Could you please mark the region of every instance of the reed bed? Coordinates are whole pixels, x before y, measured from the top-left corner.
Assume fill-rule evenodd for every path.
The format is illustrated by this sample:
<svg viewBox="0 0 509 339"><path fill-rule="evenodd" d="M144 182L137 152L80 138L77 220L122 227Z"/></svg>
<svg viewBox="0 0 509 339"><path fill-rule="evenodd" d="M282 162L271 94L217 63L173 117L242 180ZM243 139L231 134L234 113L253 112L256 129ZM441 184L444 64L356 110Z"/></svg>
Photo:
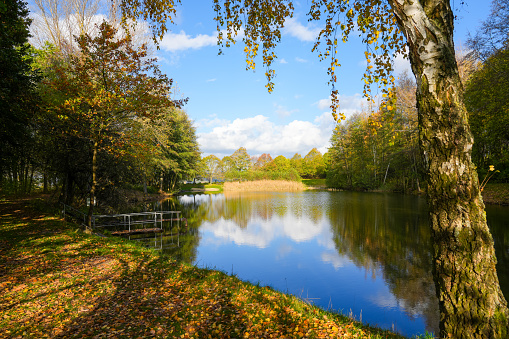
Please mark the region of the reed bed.
<svg viewBox="0 0 509 339"><path fill-rule="evenodd" d="M274 180L258 180L256 181L232 182L225 182L223 187L223 191L300 191L305 190L305 186L303 183L294 181Z"/></svg>

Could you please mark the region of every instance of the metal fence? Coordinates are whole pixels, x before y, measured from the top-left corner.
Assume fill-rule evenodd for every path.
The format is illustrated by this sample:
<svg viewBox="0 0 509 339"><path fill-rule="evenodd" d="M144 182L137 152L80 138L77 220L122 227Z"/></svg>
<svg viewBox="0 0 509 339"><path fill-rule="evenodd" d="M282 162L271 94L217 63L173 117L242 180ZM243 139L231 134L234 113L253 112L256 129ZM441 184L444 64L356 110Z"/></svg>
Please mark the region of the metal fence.
<svg viewBox="0 0 509 339"><path fill-rule="evenodd" d="M175 227L180 230L180 224L183 219L181 217L181 211L155 211L151 212L146 212L130 213L106 215L92 215L92 229L100 228L105 229L112 233L130 233L147 231L162 232L165 228L172 229ZM62 204L62 213L64 217L70 217L87 227L87 214L79 210L68 205ZM187 222L185 226L187 227Z"/></svg>

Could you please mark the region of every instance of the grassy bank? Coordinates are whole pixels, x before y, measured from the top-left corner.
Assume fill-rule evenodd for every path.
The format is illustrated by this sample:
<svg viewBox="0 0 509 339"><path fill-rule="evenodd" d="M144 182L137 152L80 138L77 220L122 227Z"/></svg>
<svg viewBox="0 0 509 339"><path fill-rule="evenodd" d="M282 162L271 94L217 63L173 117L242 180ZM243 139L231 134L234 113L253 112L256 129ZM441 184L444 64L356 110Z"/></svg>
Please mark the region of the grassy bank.
<svg viewBox="0 0 509 339"><path fill-rule="evenodd" d="M228 182L223 183L223 190L226 191L288 191L300 191L305 189L305 185L300 182L293 181L277 180L258 180L256 181Z"/></svg>
<svg viewBox="0 0 509 339"><path fill-rule="evenodd" d="M484 202L487 203L492 204L509 205L509 183L488 183L484 188L482 194Z"/></svg>
<svg viewBox="0 0 509 339"><path fill-rule="evenodd" d="M195 192L219 193L222 192L222 184L210 184L206 183L208 184L183 184L180 188L180 192L190 193Z"/></svg>
<svg viewBox="0 0 509 339"><path fill-rule="evenodd" d="M146 337L173 338L402 338L389 332L367 327L339 315L325 312L294 297L285 295L266 287L257 287L220 272L179 264L157 252L122 239L101 237L76 230L51 214L41 199L16 199L0 198L0 329L0 338L31 338L54 337L58 338L87 337L135 338Z"/></svg>
<svg viewBox="0 0 509 339"><path fill-rule="evenodd" d="M325 179L302 179L302 183L305 184L308 189L325 189L327 188Z"/></svg>

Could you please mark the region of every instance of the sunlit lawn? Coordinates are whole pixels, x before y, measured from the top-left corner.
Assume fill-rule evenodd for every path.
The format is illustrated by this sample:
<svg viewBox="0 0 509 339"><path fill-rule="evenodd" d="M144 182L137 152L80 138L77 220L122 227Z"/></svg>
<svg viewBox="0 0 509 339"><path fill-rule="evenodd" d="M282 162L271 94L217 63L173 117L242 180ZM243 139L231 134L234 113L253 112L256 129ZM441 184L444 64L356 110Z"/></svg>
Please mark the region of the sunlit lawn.
<svg viewBox="0 0 509 339"><path fill-rule="evenodd" d="M223 186L220 184L215 183L211 184L207 183L199 183L195 184L182 184L180 188L181 191L193 191L193 189L198 190L205 190L208 192L213 193L217 193L218 191L222 191Z"/></svg>
<svg viewBox="0 0 509 339"><path fill-rule="evenodd" d="M302 179L302 183L303 183L308 186L317 187L325 187L326 185L325 179Z"/></svg>

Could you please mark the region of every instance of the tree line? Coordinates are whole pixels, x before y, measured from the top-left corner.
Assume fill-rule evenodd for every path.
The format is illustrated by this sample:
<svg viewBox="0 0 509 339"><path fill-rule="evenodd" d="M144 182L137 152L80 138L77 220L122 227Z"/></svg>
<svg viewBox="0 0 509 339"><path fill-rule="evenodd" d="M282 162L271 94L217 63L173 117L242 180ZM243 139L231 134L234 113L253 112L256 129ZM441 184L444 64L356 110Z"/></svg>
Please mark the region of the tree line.
<svg viewBox="0 0 509 339"><path fill-rule="evenodd" d="M67 41L64 49L47 41L37 48L28 44L30 18L24 2L12 0L2 7L2 31L10 36L2 39L2 66L2 107L0 140L1 146L0 182L2 189L28 194L35 186L41 186L44 192L56 187L61 201L69 204L90 202L89 217L93 212L94 201L102 201L113 206L122 195L122 188L137 187L147 192L149 186L171 192L182 179L195 173L199 169L200 153L194 127L186 113L181 109L188 99L173 99L174 81L162 74L154 58L150 57L147 44L135 41L130 31L106 21L95 26L95 33L86 32Z"/></svg>
<svg viewBox="0 0 509 339"><path fill-rule="evenodd" d="M210 183L217 179L221 181L238 179L243 180L280 180L299 181L303 178L325 178L326 174L327 154L322 155L318 149L314 148L303 157L297 152L289 159L282 155L272 158L271 154L265 153L259 156L250 156L244 147L241 147L231 155L220 158L215 155L208 155L202 159L202 175L207 178Z"/></svg>
<svg viewBox="0 0 509 339"><path fill-rule="evenodd" d="M380 105L375 112L371 106L361 112L353 115L346 120L338 124L333 132L329 154L330 159L327 174L327 185L336 188L361 190L380 189L395 191L421 191L424 171L418 143L417 112L415 100L415 83L406 72L399 76L394 91L393 105Z"/></svg>
<svg viewBox="0 0 509 339"><path fill-rule="evenodd" d="M327 184L332 187L360 190L379 189L404 192L422 192L424 185L427 159L419 150L418 118L415 98L416 84L407 73L402 73L396 82L393 106L381 105L375 110L372 105L337 125L332 135L327 172ZM505 19L497 24L491 18L475 37L470 38L467 50L457 50L457 57L460 74L465 89L463 94L474 142L472 149L472 158L481 179L490 177L490 182L509 182L509 44L507 38L509 31L509 25L505 23ZM509 18L509 6L504 2L496 2L498 7L497 16L505 18Z"/></svg>

